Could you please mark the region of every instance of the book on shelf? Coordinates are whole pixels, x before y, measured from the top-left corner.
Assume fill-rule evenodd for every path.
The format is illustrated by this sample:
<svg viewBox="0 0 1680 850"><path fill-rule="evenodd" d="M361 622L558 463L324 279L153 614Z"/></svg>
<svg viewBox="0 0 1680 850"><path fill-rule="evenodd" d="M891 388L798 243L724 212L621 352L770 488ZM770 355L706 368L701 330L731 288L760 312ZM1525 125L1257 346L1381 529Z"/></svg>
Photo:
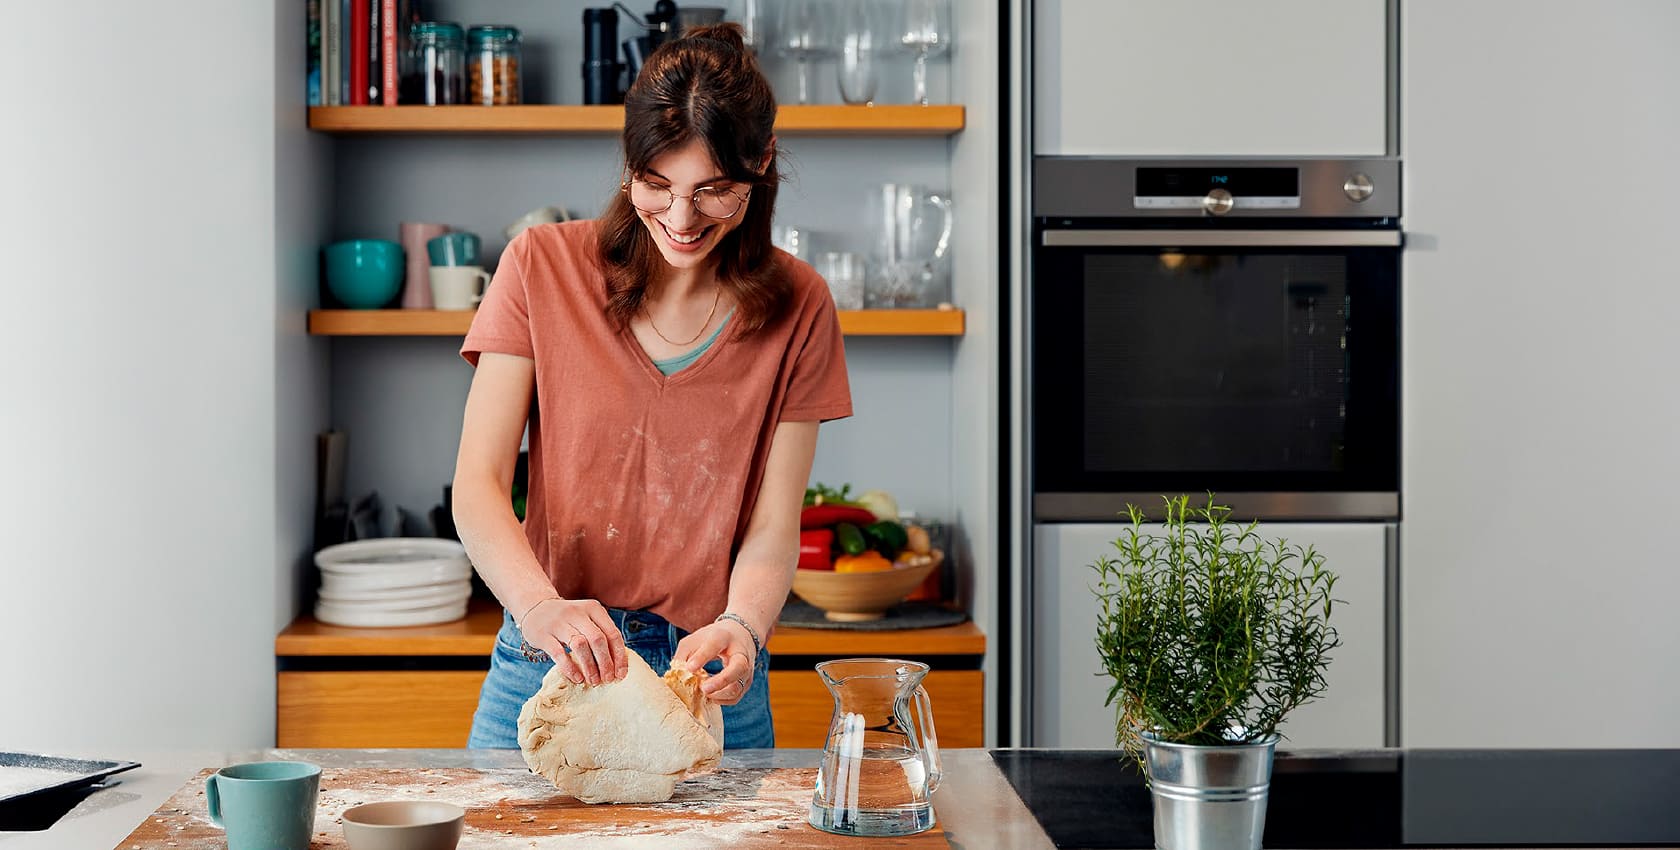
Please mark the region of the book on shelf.
<svg viewBox="0 0 1680 850"><path fill-rule="evenodd" d="M306 0L306 103L310 106L322 106L322 68L321 5L320 0Z"/></svg>
<svg viewBox="0 0 1680 850"><path fill-rule="evenodd" d="M388 107L398 104L398 31L398 0L375 0L379 13L379 48L378 61L380 84L380 95L379 102Z"/></svg>
<svg viewBox="0 0 1680 850"><path fill-rule="evenodd" d="M351 14L349 68L349 105L368 105L369 24L368 9L370 0L350 0Z"/></svg>
<svg viewBox="0 0 1680 850"><path fill-rule="evenodd" d="M342 44L340 29L339 0L321 0L322 37L322 80L321 103L326 106L342 105L339 96L339 70L341 66L340 51Z"/></svg>

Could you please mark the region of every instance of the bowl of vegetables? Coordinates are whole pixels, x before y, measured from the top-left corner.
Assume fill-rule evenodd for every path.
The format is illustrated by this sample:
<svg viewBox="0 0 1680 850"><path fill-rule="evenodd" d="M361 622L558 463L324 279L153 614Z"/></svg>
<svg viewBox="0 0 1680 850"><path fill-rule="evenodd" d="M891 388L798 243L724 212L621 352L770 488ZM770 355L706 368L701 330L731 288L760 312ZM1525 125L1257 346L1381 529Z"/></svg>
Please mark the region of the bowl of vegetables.
<svg viewBox="0 0 1680 850"><path fill-rule="evenodd" d="M801 544L799 566L792 584L793 593L820 610L830 621L853 622L881 619L888 609L915 593L943 563L943 552L932 548L927 530L897 521L897 508L890 496L880 491L868 491L853 498L849 485L836 491L819 484L808 490L801 516Z"/></svg>

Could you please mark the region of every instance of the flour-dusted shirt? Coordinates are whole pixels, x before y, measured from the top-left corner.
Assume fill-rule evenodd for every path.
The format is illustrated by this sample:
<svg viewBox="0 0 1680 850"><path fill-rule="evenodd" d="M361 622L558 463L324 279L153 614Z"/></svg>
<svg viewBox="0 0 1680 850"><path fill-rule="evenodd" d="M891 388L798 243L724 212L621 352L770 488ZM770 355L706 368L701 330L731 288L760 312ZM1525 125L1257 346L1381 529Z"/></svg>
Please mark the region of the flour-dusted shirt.
<svg viewBox="0 0 1680 850"><path fill-rule="evenodd" d="M464 342L461 354L476 366L480 352L506 353L534 360L536 395L529 416L529 486L525 530L537 558L563 598L595 598L608 607L649 610L690 631L708 623L725 608L731 567L755 504L775 428L782 421L824 421L850 416L852 409L838 317L826 283L810 266L778 250L772 259L793 286L787 311L755 333L742 336L738 316L694 363L668 377L661 374L627 329L616 329L605 314L605 281L599 267L594 221L576 221L531 227L509 244Z"/></svg>

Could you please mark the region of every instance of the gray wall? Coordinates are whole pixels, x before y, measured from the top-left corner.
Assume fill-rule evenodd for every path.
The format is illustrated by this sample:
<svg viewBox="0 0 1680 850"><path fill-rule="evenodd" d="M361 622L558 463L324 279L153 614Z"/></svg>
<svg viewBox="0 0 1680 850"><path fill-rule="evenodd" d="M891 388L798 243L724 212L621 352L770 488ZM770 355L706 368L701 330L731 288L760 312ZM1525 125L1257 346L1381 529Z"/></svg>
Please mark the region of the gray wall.
<svg viewBox="0 0 1680 850"><path fill-rule="evenodd" d="M7 132L0 135L0 228L8 235L12 356L5 358L0 433L6 449L0 532L8 547L1 573L0 725L7 748L124 757L144 748L241 748L273 741L273 623L288 614L276 565L291 562L297 517L293 452L277 446L277 431L298 432L295 414L277 412L275 364L308 359L278 314L276 236L298 226L276 222L276 97L287 62L275 60L278 19L298 34L296 5L167 0L152 4L33 3L8 6L10 26L33 35L0 50L0 72L15 84L6 99ZM191 50L179 50L181 21L201 22Z"/></svg>
<svg viewBox="0 0 1680 850"><path fill-rule="evenodd" d="M1408 179L1405 226L1412 236L1404 273L1405 356L1402 742L1409 746L1680 746L1680 632L1675 611L1680 585L1669 515L1680 451L1673 435L1680 407L1672 366L1680 352L1672 326L1680 301L1670 246L1680 217L1652 195L1680 147L1680 56L1671 43L1680 29L1680 6L1670 2L1460 2L1409 0L1404 7L1403 149Z"/></svg>

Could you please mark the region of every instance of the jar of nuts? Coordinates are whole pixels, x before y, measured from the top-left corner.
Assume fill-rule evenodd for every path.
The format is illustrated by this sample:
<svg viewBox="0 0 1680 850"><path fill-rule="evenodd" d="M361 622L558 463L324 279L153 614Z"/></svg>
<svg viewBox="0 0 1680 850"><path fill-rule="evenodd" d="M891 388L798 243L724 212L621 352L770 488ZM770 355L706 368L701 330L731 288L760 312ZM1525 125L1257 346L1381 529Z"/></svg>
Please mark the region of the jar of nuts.
<svg viewBox="0 0 1680 850"><path fill-rule="evenodd" d="M467 66L468 70L468 102L481 105L512 105L521 103L520 48L520 35L518 29L508 26L473 26L468 32Z"/></svg>

